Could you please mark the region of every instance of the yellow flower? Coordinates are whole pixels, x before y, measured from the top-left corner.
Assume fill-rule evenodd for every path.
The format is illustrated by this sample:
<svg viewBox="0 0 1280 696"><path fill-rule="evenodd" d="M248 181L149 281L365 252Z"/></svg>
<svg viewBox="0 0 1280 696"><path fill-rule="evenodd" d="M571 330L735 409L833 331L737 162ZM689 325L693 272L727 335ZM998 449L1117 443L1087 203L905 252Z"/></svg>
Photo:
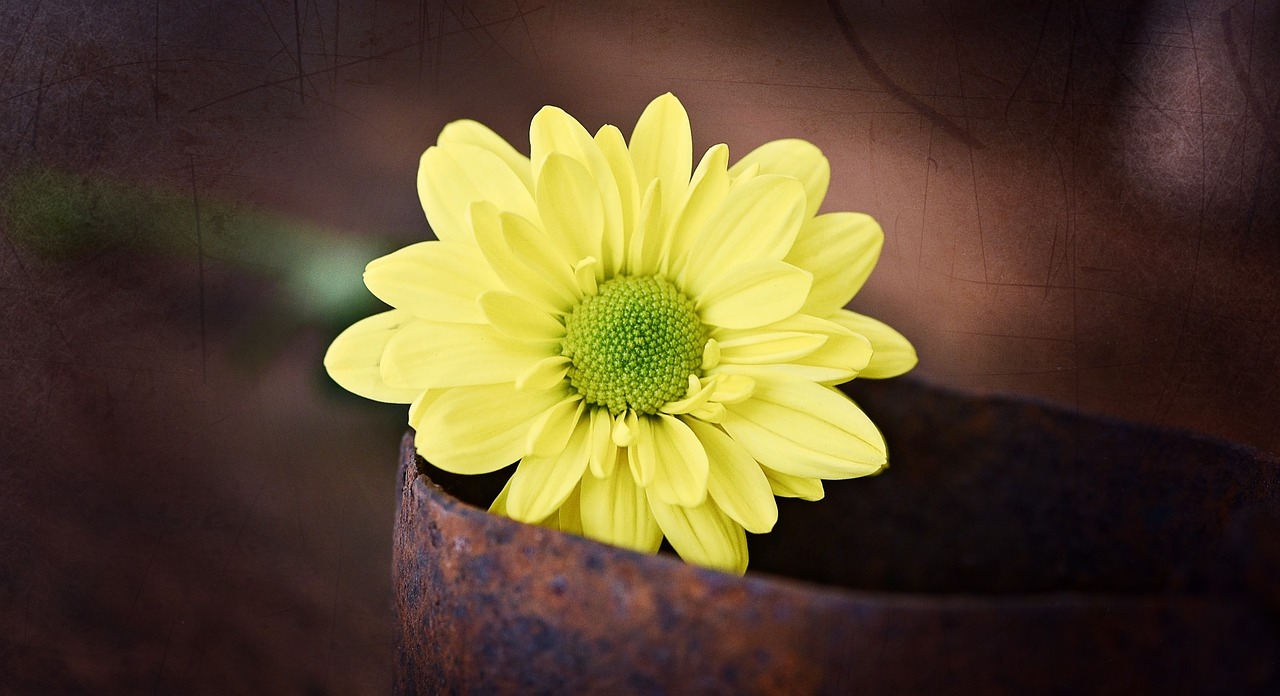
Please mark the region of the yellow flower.
<svg viewBox="0 0 1280 696"><path fill-rule="evenodd" d="M422 157L417 183L424 211L439 240L415 244L369 263L363 279L369 290L395 309L357 322L335 339L324 360L329 373L342 387L373 400L408 404L418 452L442 469L465 474L487 473L520 462L491 511L637 550L654 553L664 537L691 563L742 573L748 561L745 532L768 533L778 517L774 495L816 500L823 496L822 479L846 479L875 473L887 464L883 437L861 410L832 386L856 377L891 377L909 370L917 360L910 342L881 322L843 309L873 269L882 245L881 227L867 214L844 212L816 215L829 183L829 163L816 147L802 140L771 141L730 166L727 146L715 145L693 169L690 124L681 102L667 93L646 107L628 143L617 127L606 125L593 136L563 110L546 106L531 121L529 158L476 121L451 122Z"/></svg>

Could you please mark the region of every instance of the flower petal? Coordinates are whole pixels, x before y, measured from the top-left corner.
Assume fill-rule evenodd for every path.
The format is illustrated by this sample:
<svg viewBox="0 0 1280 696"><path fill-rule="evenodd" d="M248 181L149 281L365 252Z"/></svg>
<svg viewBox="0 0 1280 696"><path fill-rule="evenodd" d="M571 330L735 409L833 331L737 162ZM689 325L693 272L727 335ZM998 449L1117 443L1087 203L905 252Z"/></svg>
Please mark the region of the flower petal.
<svg viewBox="0 0 1280 696"><path fill-rule="evenodd" d="M546 518L558 509L582 479L587 467L590 454L590 420L579 417L570 427L570 434L563 446L557 451L545 455L533 454L524 457L511 478L511 485L506 503L507 513L513 519L525 522L535 522Z"/></svg>
<svg viewBox="0 0 1280 696"><path fill-rule="evenodd" d="M644 553L655 553L661 544L662 534L650 510L644 490L636 485L626 467L614 465L612 475L601 478L584 476L581 483L580 511L583 535L603 542Z"/></svg>
<svg viewBox="0 0 1280 696"><path fill-rule="evenodd" d="M485 291L502 286L477 249L472 245L456 242L429 241L414 244L373 260L367 265L364 275L364 283L374 295L391 306L408 311L419 317L436 321L483 323L485 318L476 303L477 297Z"/></svg>
<svg viewBox="0 0 1280 696"><path fill-rule="evenodd" d="M633 445L619 450L625 453L628 467L633 479L639 487L646 488L652 484L656 469L656 461L650 459L642 460L640 456L640 447ZM616 426L615 428L615 444L616 440Z"/></svg>
<svg viewBox="0 0 1280 696"><path fill-rule="evenodd" d="M533 303L520 296L498 291L489 291L479 296L478 303L486 320L498 331L512 338L529 341L560 341L564 336L565 328L559 319L543 310Z"/></svg>
<svg viewBox="0 0 1280 696"><path fill-rule="evenodd" d="M544 525L550 528L554 528L567 533L584 536L580 509L581 491L581 483L564 501L559 509L558 514L549 518Z"/></svg>
<svg viewBox="0 0 1280 696"><path fill-rule="evenodd" d="M797 334L823 337L825 341L807 353L788 356L780 353L766 357L787 358L774 360L762 359L754 362L752 357L743 357L736 351L729 353L716 373L757 374L755 369L745 370L738 368L743 365L756 365L782 376L790 375L795 378L827 384L837 384L853 378L867 365L872 356L871 343L864 337L834 322L803 314L797 314L759 329L740 331L719 329L714 333L715 337L732 345L768 336ZM760 351L773 344L765 343Z"/></svg>
<svg viewBox="0 0 1280 696"><path fill-rule="evenodd" d="M650 491L660 499L674 505L693 506L701 504L707 496L708 459L705 448L686 424L674 416L659 413L651 416L641 416L639 434L635 446L642 461L655 472Z"/></svg>
<svg viewBox="0 0 1280 696"><path fill-rule="evenodd" d="M663 249L665 237L661 221L662 207L662 193L660 180L654 179L650 183L643 196L637 216L637 220L629 243L627 260L625 266L627 273L633 275L653 275L660 272L665 258Z"/></svg>
<svg viewBox="0 0 1280 696"><path fill-rule="evenodd" d="M683 200L671 199L666 205L678 210L673 216L675 221L661 227L663 256L661 270L670 276L680 278L684 275L690 251L695 245L716 222L717 216L721 214L730 188L730 179L727 168L728 148L723 144L718 144L707 151L692 174L687 195Z"/></svg>
<svg viewBox="0 0 1280 696"><path fill-rule="evenodd" d="M821 479L800 477L782 473L766 467L761 467L775 496L782 497L790 497L808 501L815 501L820 500L824 497L825 493Z"/></svg>
<svg viewBox="0 0 1280 696"><path fill-rule="evenodd" d="M886 464L886 450L882 436L867 416L850 400L842 394L824 386L798 380L770 379L758 375L754 397L730 407L720 425L760 463L783 473L810 478L843 479L874 474Z"/></svg>
<svg viewBox="0 0 1280 696"><path fill-rule="evenodd" d="M391 310L362 319L349 327L337 336L327 350L322 363L334 381L345 389L365 398L386 403L412 403L422 394L423 388L392 387L383 381L380 368L387 344L401 328L416 321L412 315L402 310Z"/></svg>
<svg viewBox="0 0 1280 696"><path fill-rule="evenodd" d="M473 238L467 215L472 204L478 201L488 201L503 211L510 211L535 220L537 211L532 195L518 174L496 154L484 148L460 143L432 146L421 157L418 175L418 192L425 214L438 239L466 241Z"/></svg>
<svg viewBox="0 0 1280 696"><path fill-rule="evenodd" d="M697 306L704 323L731 329L753 328L778 321L796 313L803 305L813 279L809 273L781 261L759 260L740 265L721 276L697 297Z"/></svg>
<svg viewBox="0 0 1280 696"><path fill-rule="evenodd" d="M831 321L867 338L870 342L874 351L868 364L859 372L858 377L875 378L886 378L898 376L912 369L917 364L917 356L914 347L904 336L886 324L870 317L846 310L839 310L830 317Z"/></svg>
<svg viewBox="0 0 1280 696"><path fill-rule="evenodd" d="M668 402L659 407L660 412L672 415L691 413L703 409L717 391L721 377L711 377L704 381L691 374L689 375L690 387L685 396L678 400Z"/></svg>
<svg viewBox="0 0 1280 696"><path fill-rule="evenodd" d="M432 389L423 391L410 405L408 413L408 422L413 423L419 421L426 408L436 401L442 395L447 392L447 389Z"/></svg>
<svg viewBox="0 0 1280 696"><path fill-rule="evenodd" d="M603 258L602 241L604 237L604 213L598 188L589 171L579 162L565 155L554 152L547 156L538 176L536 199L544 228L551 239L560 240L575 261L586 257ZM596 277L601 279L604 268Z"/></svg>
<svg viewBox="0 0 1280 696"><path fill-rule="evenodd" d="M437 138L438 145L463 144L477 146L493 153L505 162L520 179L528 191L534 191L532 171L529 158L520 153L504 139L493 131L479 122L464 119L448 123Z"/></svg>
<svg viewBox="0 0 1280 696"><path fill-rule="evenodd" d="M724 363L745 364L761 364L787 362L809 355L823 346L829 338L822 334L793 331L772 332L756 331L743 331L741 336L726 339L720 342L721 358Z"/></svg>
<svg viewBox="0 0 1280 696"><path fill-rule="evenodd" d="M420 320L406 325L391 338L387 345L380 365L382 379L391 386L419 389L513 382L538 361L558 351L555 344L517 341L502 334L490 325L428 322Z"/></svg>
<svg viewBox="0 0 1280 696"><path fill-rule="evenodd" d="M562 529L561 518L565 507L572 506L576 513L576 497L577 493L576 488L556 512L540 520L529 523L558 531ZM509 478L502 489L490 506L488 510L491 514L507 517L511 517L507 509L507 501L511 487L512 480Z"/></svg>
<svg viewBox="0 0 1280 696"><path fill-rule="evenodd" d="M542 186L541 177L545 175L544 169L547 158L554 154L570 157L583 166L597 194L596 199L602 205L602 225L596 251L583 255L593 255L601 260L607 273L612 275L620 269L624 254L623 211L619 188L613 168L598 144L579 122L560 108L547 106L540 110L531 123L530 132L531 154L535 172L540 172L537 188Z"/></svg>
<svg viewBox="0 0 1280 696"><path fill-rule="evenodd" d="M701 505L691 508L667 504L651 493L648 497L649 506L663 533L676 551L687 562L740 575L744 574L748 563L748 554L745 533L742 527L718 508L714 501L708 500Z"/></svg>
<svg viewBox="0 0 1280 696"><path fill-rule="evenodd" d="M681 278L688 289L696 295L722 275L743 263L764 259L781 261L792 247L803 218L804 192L800 184L792 178L768 175L758 177L729 191L721 206L707 217L701 228L694 230L680 229L680 235L693 241Z"/></svg>
<svg viewBox="0 0 1280 696"><path fill-rule="evenodd" d="M758 165L760 174L779 174L793 177L802 183L806 194L805 218L810 218L815 215L826 194L830 179L830 165L827 159L816 146L806 141L797 139L784 139L766 143L747 154L730 169L731 176L737 177L743 174L754 165Z"/></svg>
<svg viewBox="0 0 1280 696"><path fill-rule="evenodd" d="M689 185L692 162L692 138L687 113L681 103L669 92L653 100L642 113L631 136L629 149L634 163L638 188L645 189L654 178L661 179L664 199L671 201L682 200ZM664 223L670 224L670 214L664 216Z"/></svg>
<svg viewBox="0 0 1280 696"><path fill-rule="evenodd" d="M489 506L488 511L493 514L503 516L508 516L507 511L506 502L509 495L511 484L510 477L499 493Z"/></svg>
<svg viewBox="0 0 1280 696"><path fill-rule="evenodd" d="M641 201L642 190L637 183L634 166L623 135L617 127L605 124L596 134L594 139L610 168L618 191L622 226L622 249L629 249Z"/></svg>
<svg viewBox="0 0 1280 696"><path fill-rule="evenodd" d="M807 382L830 386L848 381L857 375L854 371L846 368L794 362L757 365L731 364L722 365L713 371L713 374L724 376L744 376L750 378L768 378Z"/></svg>
<svg viewBox="0 0 1280 696"><path fill-rule="evenodd" d="M525 450L532 456L541 457L553 457L565 449L582 418L584 403L580 395L573 393L552 407L546 410L542 416L536 420L530 429Z"/></svg>
<svg viewBox="0 0 1280 696"><path fill-rule="evenodd" d="M744 448L718 427L691 419L686 422L705 448L710 464L707 486L709 494L722 511L750 532L760 534L770 532L777 521L778 509L769 481L759 465Z"/></svg>
<svg viewBox="0 0 1280 696"><path fill-rule="evenodd" d="M612 475L619 453L618 447L612 441L611 433L614 423L613 419L607 409L595 407L590 409L592 450L591 454L590 467L593 475L598 478L603 478Z"/></svg>
<svg viewBox="0 0 1280 696"><path fill-rule="evenodd" d="M543 390L552 388L566 377L571 362L568 358L558 355L554 355L542 359L530 366L515 379L516 388L522 390Z"/></svg>
<svg viewBox="0 0 1280 696"><path fill-rule="evenodd" d="M883 233L878 223L871 217L862 213L838 212L820 216L805 223L785 260L814 274L814 286L804 308L805 313L824 317L844 307L863 285L877 262L883 243Z"/></svg>
<svg viewBox="0 0 1280 696"><path fill-rule="evenodd" d="M541 392L517 391L511 383L451 388L423 410L419 421L411 424L416 430L415 442L418 452L429 461L444 470L461 474L489 473L515 462L526 454L526 440L533 423L546 411L568 396L565 390L552 390Z"/></svg>
<svg viewBox="0 0 1280 696"><path fill-rule="evenodd" d="M575 289L577 285L570 266L549 249L550 245L543 234L520 216L500 214L496 207L486 202L477 202L472 208L470 215L475 241L486 261L496 274L514 293L553 311L564 312L573 307L579 299Z"/></svg>

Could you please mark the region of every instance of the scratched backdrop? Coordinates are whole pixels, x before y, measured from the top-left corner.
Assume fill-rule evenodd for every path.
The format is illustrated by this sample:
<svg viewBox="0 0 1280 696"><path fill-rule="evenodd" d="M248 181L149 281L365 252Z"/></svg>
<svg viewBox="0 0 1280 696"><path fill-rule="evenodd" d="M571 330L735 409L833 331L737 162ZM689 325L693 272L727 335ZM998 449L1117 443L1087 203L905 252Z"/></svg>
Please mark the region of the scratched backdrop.
<svg viewBox="0 0 1280 696"><path fill-rule="evenodd" d="M160 0L0 1L0 473L0 680L14 693L385 693L391 682L389 575L395 449L404 414L340 394L317 367L325 345L343 324L375 307L359 290L358 271L367 258L430 235L413 190L416 159L446 121L462 117L482 119L523 149L528 118L544 103L563 106L591 128L614 122L627 131L652 96L674 90L691 112L697 150L724 141L739 155L770 138L805 136L831 157L833 185L825 208L869 211L882 221L887 239L879 267L854 307L887 319L917 343L921 377L958 387L1021 393L1097 412L1207 432L1274 451L1279 449L1280 237L1280 4L1276 0L957 2L682 0L578 1Z"/></svg>

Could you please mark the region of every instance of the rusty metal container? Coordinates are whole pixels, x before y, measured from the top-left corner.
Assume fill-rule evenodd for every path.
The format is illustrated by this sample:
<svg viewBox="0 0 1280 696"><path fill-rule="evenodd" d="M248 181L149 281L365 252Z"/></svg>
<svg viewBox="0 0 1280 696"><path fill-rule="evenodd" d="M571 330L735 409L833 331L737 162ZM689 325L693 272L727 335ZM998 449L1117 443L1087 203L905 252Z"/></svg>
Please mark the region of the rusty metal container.
<svg viewBox="0 0 1280 696"><path fill-rule="evenodd" d="M1273 457L1206 437L1079 414L1033 401L956 393L909 380L857 385L850 393L885 431L893 466L879 477L829 484L822 502L781 501L780 522L772 534L751 538L752 569L743 579L685 565L671 555L644 556L486 514L472 504L487 505L505 476L471 478L448 475L415 456L410 436L403 441L394 556L398 694L1143 694L1280 694L1280 463Z"/></svg>

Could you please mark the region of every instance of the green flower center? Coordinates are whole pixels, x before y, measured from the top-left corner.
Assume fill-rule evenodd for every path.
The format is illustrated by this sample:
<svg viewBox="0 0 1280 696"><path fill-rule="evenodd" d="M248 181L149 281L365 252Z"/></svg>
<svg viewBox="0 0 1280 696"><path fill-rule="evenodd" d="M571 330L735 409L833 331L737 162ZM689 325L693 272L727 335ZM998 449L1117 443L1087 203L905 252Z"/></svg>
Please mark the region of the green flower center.
<svg viewBox="0 0 1280 696"><path fill-rule="evenodd" d="M683 398L688 388L688 375L698 375L706 336L691 301L673 285L660 276L620 276L601 284L596 295L585 298L568 317L561 353L572 361L568 374L572 384L587 402L603 406L616 415L630 408L642 414L654 414L665 403Z"/></svg>

